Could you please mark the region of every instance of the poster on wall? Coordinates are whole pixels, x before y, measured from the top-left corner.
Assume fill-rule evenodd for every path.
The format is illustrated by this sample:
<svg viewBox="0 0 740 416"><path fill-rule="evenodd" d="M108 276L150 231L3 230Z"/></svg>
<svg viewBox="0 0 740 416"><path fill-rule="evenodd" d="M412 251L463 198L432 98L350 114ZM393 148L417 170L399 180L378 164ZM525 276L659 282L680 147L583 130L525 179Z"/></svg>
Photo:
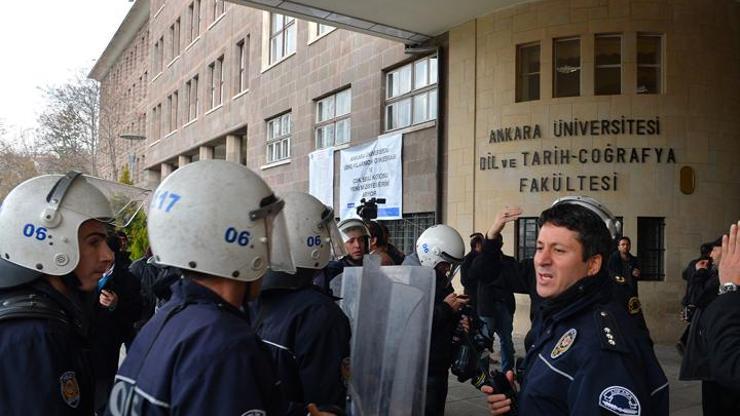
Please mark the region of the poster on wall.
<svg viewBox="0 0 740 416"><path fill-rule="evenodd" d="M386 204L378 204L378 219L389 220L402 218L402 202L403 198L402 181L402 134L390 134L384 136L380 136L376 141L342 150L340 154L340 201L339 214L342 219L356 214L356 208L360 203L361 199L380 198L385 198Z"/></svg>
<svg viewBox="0 0 740 416"><path fill-rule="evenodd" d="M330 207L334 206L333 198L334 174L334 150L332 147L311 152L308 156L309 160L309 194L317 198L324 204Z"/></svg>

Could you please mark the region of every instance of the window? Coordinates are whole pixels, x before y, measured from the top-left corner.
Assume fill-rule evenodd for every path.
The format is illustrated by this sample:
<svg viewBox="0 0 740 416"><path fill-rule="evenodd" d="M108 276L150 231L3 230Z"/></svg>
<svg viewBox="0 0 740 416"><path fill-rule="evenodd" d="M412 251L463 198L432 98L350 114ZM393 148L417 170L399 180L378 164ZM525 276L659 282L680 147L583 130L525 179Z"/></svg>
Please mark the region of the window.
<svg viewBox="0 0 740 416"><path fill-rule="evenodd" d="M437 118L437 56L424 58L388 72L386 76L386 97L385 114L386 130L391 130L401 128Z"/></svg>
<svg viewBox="0 0 740 416"><path fill-rule="evenodd" d="M248 70L249 48L249 36L248 36L236 44L236 69L235 73L236 77L236 82L233 84L237 87L235 93L239 93L246 90L248 87Z"/></svg>
<svg viewBox="0 0 740 416"><path fill-rule="evenodd" d="M223 86L224 82L223 73L223 62L224 58L223 55L208 66L210 86L210 97L209 110L222 104L223 100Z"/></svg>
<svg viewBox="0 0 740 416"><path fill-rule="evenodd" d="M640 262L640 280L652 280L661 281L665 279L664 262L664 254L665 250L664 239L664 233L665 223L663 217L637 217L638 248L637 255Z"/></svg>
<svg viewBox="0 0 740 416"><path fill-rule="evenodd" d="M403 219L399 220L384 220L379 222L385 225L388 229L391 243L403 253L410 254L415 251L415 245L416 241L423 231L436 223L433 211L428 213L423 213L403 214Z"/></svg>
<svg viewBox="0 0 740 416"><path fill-rule="evenodd" d="M517 71L516 102L521 102L540 99L540 46L538 42L537 44L519 45L517 48Z"/></svg>
<svg viewBox="0 0 740 416"><path fill-rule="evenodd" d="M170 54L170 59L174 59L175 57L179 56L180 52L180 17L170 27L171 49Z"/></svg>
<svg viewBox="0 0 740 416"><path fill-rule="evenodd" d="M175 131L178 127L178 106L179 96L178 91L174 91L172 95L171 114L171 126L170 131Z"/></svg>
<svg viewBox="0 0 740 416"><path fill-rule="evenodd" d="M153 113L152 122L153 137L157 140L161 138L162 116L162 107L161 103L154 107L152 113Z"/></svg>
<svg viewBox="0 0 740 416"><path fill-rule="evenodd" d="M225 11L224 8L224 0L210 0L212 1L211 6L211 23L215 22Z"/></svg>
<svg viewBox="0 0 740 416"><path fill-rule="evenodd" d="M595 86L595 95L612 95L621 93L621 49L622 37L618 34L612 34L608 35L597 35L595 39L595 72L594 76Z"/></svg>
<svg viewBox="0 0 740 416"><path fill-rule="evenodd" d="M350 142L351 121L350 117L351 107L351 89L346 89L340 92L324 98L316 102L315 147L319 149Z"/></svg>
<svg viewBox="0 0 740 416"><path fill-rule="evenodd" d="M198 104L198 75L195 75L191 80L187 81L185 86L186 114L186 122L189 122L197 118Z"/></svg>
<svg viewBox="0 0 740 416"><path fill-rule="evenodd" d="M266 154L267 164L290 158L291 113L287 113L276 117L267 121L267 131Z"/></svg>
<svg viewBox="0 0 740 416"><path fill-rule="evenodd" d="M517 248L516 255L518 260L533 258L536 251L536 244L539 228L537 223L538 217L521 217L516 221L515 236L515 243Z"/></svg>
<svg viewBox="0 0 740 416"><path fill-rule="evenodd" d="M293 17L281 15L282 14L271 13L270 18L270 64L277 62L296 51L296 23Z"/></svg>
<svg viewBox="0 0 740 416"><path fill-rule="evenodd" d="M553 47L554 52L553 97L568 97L580 95L580 78L581 74L580 51L580 38L555 39Z"/></svg>
<svg viewBox="0 0 740 416"><path fill-rule="evenodd" d="M188 6L188 12L190 27L188 42L189 43L195 40L199 36L200 16L201 0L195 0Z"/></svg>
<svg viewBox="0 0 740 416"><path fill-rule="evenodd" d="M317 23L316 26L316 32L314 35L315 37L319 37L324 35L325 34L330 32L335 29L335 27L328 25Z"/></svg>
<svg viewBox="0 0 740 416"><path fill-rule="evenodd" d="M164 54L164 38L160 37L154 44L154 61L153 66L156 73L161 73L163 68Z"/></svg>
<svg viewBox="0 0 740 416"><path fill-rule="evenodd" d="M638 34L637 39L637 94L658 94L662 92L662 36L655 34Z"/></svg>
<svg viewBox="0 0 740 416"><path fill-rule="evenodd" d="M172 119L173 107L174 109L172 95L168 95L165 109L164 122L164 130L167 135L174 130Z"/></svg>

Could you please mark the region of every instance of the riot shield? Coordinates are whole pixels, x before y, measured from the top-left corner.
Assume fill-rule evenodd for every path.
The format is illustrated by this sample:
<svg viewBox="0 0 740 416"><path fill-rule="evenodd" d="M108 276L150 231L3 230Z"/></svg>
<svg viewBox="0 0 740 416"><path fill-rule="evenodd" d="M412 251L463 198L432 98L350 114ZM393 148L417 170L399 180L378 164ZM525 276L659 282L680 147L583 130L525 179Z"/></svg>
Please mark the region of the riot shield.
<svg viewBox="0 0 740 416"><path fill-rule="evenodd" d="M432 268L412 266L379 266L379 261L364 261L360 279L350 279L345 268L344 286L349 291L348 283L352 280L358 283L360 288L355 308L349 303L345 304L354 318L351 357L351 376L349 386L349 393L351 397L350 414L357 416L384 415L423 416L424 412L427 370L434 299L435 277Z"/></svg>

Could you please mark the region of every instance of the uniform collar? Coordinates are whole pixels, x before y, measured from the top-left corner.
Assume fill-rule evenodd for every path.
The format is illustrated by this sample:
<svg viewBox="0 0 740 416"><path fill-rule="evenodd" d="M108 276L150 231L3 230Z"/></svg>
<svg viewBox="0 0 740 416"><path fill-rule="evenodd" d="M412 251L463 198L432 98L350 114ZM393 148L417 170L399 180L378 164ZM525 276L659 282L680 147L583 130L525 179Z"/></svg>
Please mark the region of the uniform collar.
<svg viewBox="0 0 740 416"><path fill-rule="evenodd" d="M584 277L556 298L544 301L542 307L541 312L543 321L550 319L555 321L559 321L568 317L595 303L599 302L606 297L610 296L607 274L603 268L595 277Z"/></svg>
<svg viewBox="0 0 740 416"><path fill-rule="evenodd" d="M215 293L206 287L195 282L191 278L185 277L172 284L172 297L171 301L180 304L191 304L195 303L202 304L216 304L219 308L246 318L246 314L240 309L235 307Z"/></svg>

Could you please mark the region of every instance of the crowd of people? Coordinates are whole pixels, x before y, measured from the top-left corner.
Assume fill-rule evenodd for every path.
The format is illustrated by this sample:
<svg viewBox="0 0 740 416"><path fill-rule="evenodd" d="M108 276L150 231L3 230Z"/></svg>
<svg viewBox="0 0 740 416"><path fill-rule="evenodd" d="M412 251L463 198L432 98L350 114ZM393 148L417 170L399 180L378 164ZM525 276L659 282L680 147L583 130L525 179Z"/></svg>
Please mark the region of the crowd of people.
<svg viewBox="0 0 740 416"><path fill-rule="evenodd" d="M0 205L0 355L4 380L0 388L0 414L138 415L199 414L272 415L346 415L349 377L373 377L351 372L352 325L337 303L343 273L375 256L379 265L432 268L435 281L425 391L425 415L444 415L450 369L460 378L462 349L470 346L484 371L474 382L493 415L668 415L669 384L656 356L639 300L640 265L618 221L603 204L586 196L560 198L541 212L535 257L519 260L503 254L503 229L522 215L520 207L501 208L487 230L471 234L468 247L456 229L442 223L423 230L410 254L396 249L384 223L356 217L336 222L334 211L309 194L297 192L276 195L259 176L242 165L212 159L189 164L167 176L149 199L146 191L76 173L40 176L18 185ZM732 225L727 235L701 246L701 254L682 274L687 283L682 315L689 324L679 344L684 356L681 379L701 380L705 415L740 414L740 354L740 244L737 225ZM150 201L147 227L150 246L144 256L131 262L126 234L121 231L145 200ZM512 338L516 293L529 296L531 325L518 361ZM451 281L458 271L465 293L455 293ZM470 341L477 330L484 341L482 352ZM497 337L501 363L491 359ZM118 367L123 345L126 355Z"/></svg>

